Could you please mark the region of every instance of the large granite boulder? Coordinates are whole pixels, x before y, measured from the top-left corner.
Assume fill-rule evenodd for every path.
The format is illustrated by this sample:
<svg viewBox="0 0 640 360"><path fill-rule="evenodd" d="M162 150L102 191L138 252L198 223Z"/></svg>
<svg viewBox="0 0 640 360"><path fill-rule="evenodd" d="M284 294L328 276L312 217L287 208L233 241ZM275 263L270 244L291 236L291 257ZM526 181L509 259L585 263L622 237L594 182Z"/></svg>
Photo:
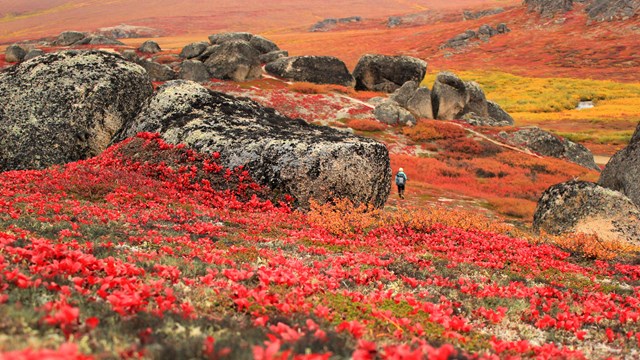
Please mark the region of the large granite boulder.
<svg viewBox="0 0 640 360"><path fill-rule="evenodd" d="M102 35L91 35L74 43L73 45L115 45L124 46L125 44L116 39Z"/></svg>
<svg viewBox="0 0 640 360"><path fill-rule="evenodd" d="M381 122L391 125L415 125L417 121L413 115L406 109L396 102L391 100L387 100L382 102L375 107L374 112L374 117Z"/></svg>
<svg viewBox="0 0 640 360"><path fill-rule="evenodd" d="M213 78L237 81L244 81L256 79L261 77L262 73L261 63L259 59L260 53L246 41L228 41L210 48L211 54L205 62L204 62Z"/></svg>
<svg viewBox="0 0 640 360"><path fill-rule="evenodd" d="M279 47L273 42L263 37L258 35L253 35L249 41L250 45L252 46L262 54L266 54L275 51L280 51Z"/></svg>
<svg viewBox="0 0 640 360"><path fill-rule="evenodd" d="M570 181L555 185L546 190L539 200L534 217L533 228L537 231L541 230L551 234L559 235L567 233L577 233L596 234L602 240L621 240L640 246L640 211L627 197L620 193L589 182L579 181Z"/></svg>
<svg viewBox="0 0 640 360"><path fill-rule="evenodd" d="M203 42L193 42L184 46L180 54L180 58L190 59L195 58L199 56L206 51L210 44Z"/></svg>
<svg viewBox="0 0 640 360"><path fill-rule="evenodd" d="M176 79L177 75L175 71L170 67L168 65L156 63L157 62L146 60L141 60L137 62L146 70L151 80L161 82Z"/></svg>
<svg viewBox="0 0 640 360"><path fill-rule="evenodd" d="M0 74L0 133L0 171L15 169L40 169L56 164L62 164L98 155L109 145L112 137L124 123L133 119L144 101L153 93L152 85L145 70L138 65L126 61L118 55L99 51L75 51L71 50L43 55L15 66Z"/></svg>
<svg viewBox="0 0 640 360"><path fill-rule="evenodd" d="M396 102L401 106L406 108L407 104L409 100L414 94L418 90L419 84L414 81L408 81L401 86L388 97L392 100Z"/></svg>
<svg viewBox="0 0 640 360"><path fill-rule="evenodd" d="M246 32L226 32L210 35L208 38L211 44L215 45L218 44L222 44L226 42L237 41L245 41L249 42L254 36L253 34Z"/></svg>
<svg viewBox="0 0 640 360"><path fill-rule="evenodd" d="M152 54L157 53L161 51L161 49L158 43L154 41L150 40L146 40L138 49L139 51L143 53L148 53Z"/></svg>
<svg viewBox="0 0 640 360"><path fill-rule="evenodd" d="M205 82L210 80L211 76L206 66L201 61L195 60L185 60L180 64L179 78L184 80L188 80L198 82Z"/></svg>
<svg viewBox="0 0 640 360"><path fill-rule="evenodd" d="M353 72L356 83L355 88L358 90L382 91L391 93L400 87L408 81L413 81L420 84L426 75L427 63L420 59L407 56L391 56L371 54L366 54L360 58Z"/></svg>
<svg viewBox="0 0 640 360"><path fill-rule="evenodd" d="M469 97L463 109L463 114L472 114L477 117L489 117L488 109L488 105L486 97L484 92L480 86L475 82L465 82L466 91Z"/></svg>
<svg viewBox="0 0 640 360"><path fill-rule="evenodd" d="M24 48L17 44L13 44L9 46L8 46L5 51L5 61L9 63L13 63L22 61L25 59L27 52Z"/></svg>
<svg viewBox="0 0 640 360"><path fill-rule="evenodd" d="M433 114L433 110L431 96L431 91L426 87L419 87L413 94L406 104L406 109L416 116L421 118L432 119L434 118Z"/></svg>
<svg viewBox="0 0 640 360"><path fill-rule="evenodd" d="M349 72L344 62L334 57L328 56L298 56L296 57L281 58L267 64L265 70L270 74L295 81L302 81L320 84L336 84L349 87L353 86L355 82L352 76Z"/></svg>
<svg viewBox="0 0 640 360"><path fill-rule="evenodd" d="M609 161L602 172L599 180L599 184L605 187L619 191L628 197L638 206L640 206L640 124L636 130L628 146L615 154Z"/></svg>
<svg viewBox="0 0 640 360"><path fill-rule="evenodd" d="M483 126L510 126L514 125L514 119L504 110L496 103L492 101L487 101L487 106L488 114L490 121Z"/></svg>
<svg viewBox="0 0 640 360"><path fill-rule="evenodd" d="M43 50L39 49L32 49L28 51L23 60L29 60L34 58L45 54L45 52Z"/></svg>
<svg viewBox="0 0 640 360"><path fill-rule="evenodd" d="M282 58L288 57L289 55L288 51L282 50L276 50L278 51L274 51L264 54L260 55L259 58L260 62L266 64Z"/></svg>
<svg viewBox="0 0 640 360"><path fill-rule="evenodd" d="M245 166L256 181L280 193L288 193L295 197L299 206L308 208L311 197L323 203L336 198L348 198L358 203L370 203L381 207L389 196L391 175L388 151L384 145L374 140L356 136L327 127L311 125L301 120L294 120L281 115L273 109L264 107L247 98L237 98L207 89L194 82L178 80L169 82L159 88L134 121L127 124L116 138L120 140L141 132L159 132L165 141L175 144L182 143L199 152L208 153L220 152L222 164L227 167Z"/></svg>
<svg viewBox="0 0 640 360"><path fill-rule="evenodd" d="M69 46L74 44L86 38L86 34L81 32L75 31L64 31L54 40L53 45L58 46Z"/></svg>
<svg viewBox="0 0 640 360"><path fill-rule="evenodd" d="M595 162L593 155L587 148L580 144L571 141L543 130L537 127L528 127L509 133L505 132L501 132L497 135L503 140L515 146L527 149L545 156L554 157L567 160L588 168L599 171L600 169Z"/></svg>
<svg viewBox="0 0 640 360"><path fill-rule="evenodd" d="M563 14L573 9L573 0L524 0L524 3L527 7L529 11L539 13L543 17L553 17L558 14Z"/></svg>
<svg viewBox="0 0 640 360"><path fill-rule="evenodd" d="M436 119L443 120L449 120L460 119L464 113L465 107L469 101L470 96L466 85L458 76L450 72L442 72L438 74L431 93L432 98L433 112Z"/></svg>
<svg viewBox="0 0 640 360"><path fill-rule="evenodd" d="M407 110L415 117L433 119L433 114L431 98L431 93L429 89L425 87L419 87L417 83L413 81L408 81L388 97L402 107ZM386 105L375 109L374 114L378 120L388 123L389 114L391 114L392 106ZM399 114L401 119L405 115L402 111ZM415 119L413 119L410 123L416 123ZM407 123L407 121L402 121L399 123Z"/></svg>

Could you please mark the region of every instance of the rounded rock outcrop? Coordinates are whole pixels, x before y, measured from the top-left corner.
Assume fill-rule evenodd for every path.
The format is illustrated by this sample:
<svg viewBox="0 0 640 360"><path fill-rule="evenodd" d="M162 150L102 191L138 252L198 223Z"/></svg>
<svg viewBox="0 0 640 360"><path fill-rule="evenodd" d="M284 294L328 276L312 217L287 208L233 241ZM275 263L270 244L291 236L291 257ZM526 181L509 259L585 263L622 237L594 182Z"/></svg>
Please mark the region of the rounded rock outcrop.
<svg viewBox="0 0 640 360"><path fill-rule="evenodd" d="M301 120L294 120L281 115L273 109L264 107L247 98L237 98L207 89L194 82L178 80L169 82L159 88L156 94L149 100L135 120L128 124L118 136L118 140L132 136L139 132L159 132L165 141L175 144L182 143L199 152L208 153L219 152L222 164L227 167L245 166L255 180L277 192L290 194L295 197L299 206L308 207L311 198L324 202L337 198L348 198L357 203L370 203L381 207L389 196L391 173L388 151L384 145L374 140L352 135L326 127L311 125Z"/></svg>
<svg viewBox="0 0 640 360"><path fill-rule="evenodd" d="M27 52L24 48L17 44L13 44L9 46L8 46L5 51L5 61L10 63L14 63L19 62L24 60L27 54Z"/></svg>
<svg viewBox="0 0 640 360"><path fill-rule="evenodd" d="M267 64L265 70L270 74L295 81L303 81L321 84L336 84L351 87L354 85L354 79L343 62L335 57L327 56L299 56L278 59Z"/></svg>
<svg viewBox="0 0 640 360"><path fill-rule="evenodd" d="M134 118L143 102L153 93L152 85L144 69L138 65L126 61L116 54L98 51L78 51L70 50L40 56L15 66L0 74L0 127L0 171L15 169L40 169L56 164L62 164L83 159L100 154L109 144L113 135L127 122Z"/></svg>
<svg viewBox="0 0 640 360"><path fill-rule="evenodd" d="M143 53L148 53L152 54L157 53L161 51L161 49L158 43L154 41L150 40L146 40L138 49L139 51Z"/></svg>
<svg viewBox="0 0 640 360"><path fill-rule="evenodd" d="M372 54L366 54L360 58L353 72L356 83L355 88L358 90L382 91L391 93L399 88L408 81L413 81L420 84L424 78L427 68L427 63L420 59L407 56L391 56Z"/></svg>
<svg viewBox="0 0 640 360"><path fill-rule="evenodd" d="M262 74L261 64L259 58L260 53L246 41L228 41L209 48L210 54L204 63L213 78L237 81L245 81L260 78Z"/></svg>
<svg viewBox="0 0 640 360"><path fill-rule="evenodd" d="M616 153L608 162L602 172L598 183L603 186L621 192L631 199L637 206L640 206L640 124L636 129L628 146Z"/></svg>
<svg viewBox="0 0 640 360"><path fill-rule="evenodd" d="M464 113L465 107L469 101L470 97L466 84L455 74L448 72L442 72L438 74L431 93L434 118L441 120L449 120L460 119Z"/></svg>
<svg viewBox="0 0 640 360"><path fill-rule="evenodd" d="M589 182L579 181L569 181L551 187L545 191L538 202L533 223L534 230L559 235L571 232L577 233L596 234L600 239L625 241L640 246L640 211L627 197L620 193Z"/></svg>

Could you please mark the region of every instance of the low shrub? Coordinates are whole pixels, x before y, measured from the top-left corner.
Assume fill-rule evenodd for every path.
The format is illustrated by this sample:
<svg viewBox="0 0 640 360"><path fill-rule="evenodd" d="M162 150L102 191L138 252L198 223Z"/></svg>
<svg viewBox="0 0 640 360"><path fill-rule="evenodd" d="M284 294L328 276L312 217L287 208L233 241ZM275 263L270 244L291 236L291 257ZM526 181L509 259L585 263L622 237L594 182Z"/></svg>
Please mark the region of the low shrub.
<svg viewBox="0 0 640 360"><path fill-rule="evenodd" d="M376 120L370 119L352 119L347 121L346 125L351 128L358 131L366 131L370 132L377 131L382 131L387 129L387 125Z"/></svg>

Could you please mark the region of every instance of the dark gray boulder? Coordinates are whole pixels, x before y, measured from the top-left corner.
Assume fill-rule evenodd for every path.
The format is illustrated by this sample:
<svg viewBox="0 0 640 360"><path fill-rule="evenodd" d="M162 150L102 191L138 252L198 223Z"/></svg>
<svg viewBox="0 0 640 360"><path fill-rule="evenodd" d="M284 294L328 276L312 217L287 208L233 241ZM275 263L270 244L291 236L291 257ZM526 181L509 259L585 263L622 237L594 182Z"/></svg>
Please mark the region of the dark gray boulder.
<svg viewBox="0 0 640 360"><path fill-rule="evenodd" d="M69 46L74 44L86 38L86 34L85 33L74 31L65 31L60 34L53 43L53 45L58 46Z"/></svg>
<svg viewBox="0 0 640 360"><path fill-rule="evenodd" d="M237 81L245 81L260 78L262 74L261 64L259 58L260 53L246 41L228 41L212 48L212 53L205 62L208 70L213 78Z"/></svg>
<svg viewBox="0 0 640 360"><path fill-rule="evenodd" d="M34 58L45 54L45 52L43 50L39 49L32 49L28 51L24 58L24 61L29 60Z"/></svg>
<svg viewBox="0 0 640 360"><path fill-rule="evenodd" d="M9 46L8 46L5 51L5 61L11 63L13 63L23 61L27 53L27 52L24 48L17 44L13 44Z"/></svg>
<svg viewBox="0 0 640 360"><path fill-rule="evenodd" d="M640 0L594 0L586 9L590 20L601 21L626 20L640 13Z"/></svg>
<svg viewBox="0 0 640 360"><path fill-rule="evenodd" d="M408 81L413 81L420 84L424 78L427 68L427 63L420 59L407 56L391 56L371 54L366 54L360 58L353 72L356 83L355 88L358 90L367 90L389 92L393 92Z"/></svg>
<svg viewBox="0 0 640 360"><path fill-rule="evenodd" d="M552 186L544 192L538 202L533 221L533 227L535 231L544 231L551 234L558 235L569 233L577 233L596 234L601 240L613 240L624 241L640 246L640 211L627 197L616 191L589 182L579 181L570 181Z"/></svg>
<svg viewBox="0 0 640 360"><path fill-rule="evenodd" d="M144 101L151 96L153 89L145 70L137 64L126 61L118 55L99 51L75 51L71 50L43 55L15 66L0 74L0 131L0 171L15 169L40 169L56 164L62 164L98 155L107 147L114 135L124 123L133 119Z"/></svg>
<svg viewBox="0 0 640 360"><path fill-rule="evenodd" d="M102 35L92 35L84 38L74 43L73 45L115 45L124 46L125 44L116 39L112 38Z"/></svg>
<svg viewBox="0 0 640 360"><path fill-rule="evenodd" d="M311 198L324 202L337 198L348 198L357 203L371 203L379 207L385 203L390 190L391 173L388 151L384 145L371 139L356 136L327 127L311 125L301 120L294 120L281 115L273 109L266 108L247 98L237 98L207 89L194 82L177 80L164 84L144 107L136 119L127 125L116 139L123 139L142 131L159 132L166 142L174 144L182 143L197 151L205 153L219 152L222 164L227 167L245 166L255 180L279 193L288 193L295 197L299 206L308 207Z"/></svg>
<svg viewBox="0 0 640 360"><path fill-rule="evenodd" d="M505 11L504 8L499 7L497 8L489 9L477 11L473 12L468 10L464 11L463 12L463 20L473 20L488 16L489 16L501 13Z"/></svg>
<svg viewBox="0 0 640 360"><path fill-rule="evenodd" d="M288 57L289 55L288 51L280 50L276 51L275 51L260 55L259 59L261 63L266 64L282 58Z"/></svg>
<svg viewBox="0 0 640 360"><path fill-rule="evenodd" d="M245 41L249 42L254 35L250 33L244 32L226 32L224 33L220 33L211 35L208 37L211 44L215 45L218 44L222 44L226 42L235 41Z"/></svg>
<svg viewBox="0 0 640 360"><path fill-rule="evenodd" d="M391 125L412 125L416 124L416 120L414 116L406 109L396 102L391 100L387 100L382 102L375 107L374 112L374 117L379 121Z"/></svg>
<svg viewBox="0 0 640 360"><path fill-rule="evenodd" d="M505 34L511 31L505 23L500 23L496 28L497 32L500 34Z"/></svg>
<svg viewBox="0 0 640 360"><path fill-rule="evenodd" d="M194 81L197 82L205 82L210 80L211 76L206 66L201 61L195 60L186 60L180 64L179 79Z"/></svg>
<svg viewBox="0 0 640 360"><path fill-rule="evenodd" d="M273 42L261 36L255 35L249 40L250 46L252 46L262 54L266 54L271 52L280 50L278 46Z"/></svg>
<svg viewBox="0 0 640 360"><path fill-rule="evenodd" d="M136 62L140 61L140 60L135 50L127 49L125 50L123 50L121 54L123 58L127 60L127 61Z"/></svg>
<svg viewBox="0 0 640 360"><path fill-rule="evenodd" d="M484 126L510 126L514 125L514 119L504 110L496 103L492 101L487 101L488 116L492 121L488 124Z"/></svg>
<svg viewBox="0 0 640 360"><path fill-rule="evenodd" d="M282 58L266 64L265 70L270 74L295 81L303 81L321 84L336 84L349 87L353 86L355 82L352 76L349 72L344 62L334 57L328 56L300 56L294 57Z"/></svg>
<svg viewBox="0 0 640 360"><path fill-rule="evenodd" d="M180 54L181 58L189 59L199 57L209 46L209 44L205 42L195 42L187 45L183 48Z"/></svg>
<svg viewBox="0 0 640 360"><path fill-rule="evenodd" d="M549 18L559 14L563 14L573 9L573 0L524 0L524 3L527 7L530 12L534 12L538 13L543 17Z"/></svg>
<svg viewBox="0 0 640 360"><path fill-rule="evenodd" d="M387 21L387 27L389 28L393 28L398 26L402 24L402 18L398 16L390 16Z"/></svg>
<svg viewBox="0 0 640 360"><path fill-rule="evenodd" d="M537 127L530 127L528 128L523 128L511 133L502 132L497 135L507 142L515 146L525 148L542 155L564 159L585 167L591 169L599 171L600 169L595 162L592 153L584 146L545 131Z"/></svg>
<svg viewBox="0 0 640 360"><path fill-rule="evenodd" d="M637 206L640 206L640 124L636 130L628 146L616 153L609 161L602 172L599 180L599 184L605 187L621 192L631 199Z"/></svg>
<svg viewBox="0 0 640 360"><path fill-rule="evenodd" d="M497 29L495 29L489 25L485 24L481 25L477 33L479 38L489 38L494 36L498 34L499 33Z"/></svg>
<svg viewBox="0 0 640 360"><path fill-rule="evenodd" d="M401 106L406 108L407 104L409 100L414 94L418 88L419 84L414 81L408 81L390 95L389 98L397 103Z"/></svg>
<svg viewBox="0 0 640 360"><path fill-rule="evenodd" d="M162 64L147 60L143 60L138 62L147 72L149 76L152 81L164 81L173 80L177 78L176 72L170 67L168 65Z"/></svg>
<svg viewBox="0 0 640 360"><path fill-rule="evenodd" d="M442 72L438 74L431 93L434 117L440 120L449 120L460 119L464 113L463 111L469 100L469 95L466 84L456 75L450 72Z"/></svg>
<svg viewBox="0 0 640 360"><path fill-rule="evenodd" d="M151 54L160 52L162 50L157 42L150 40L146 40L138 49L139 51L143 53L151 53Z"/></svg>

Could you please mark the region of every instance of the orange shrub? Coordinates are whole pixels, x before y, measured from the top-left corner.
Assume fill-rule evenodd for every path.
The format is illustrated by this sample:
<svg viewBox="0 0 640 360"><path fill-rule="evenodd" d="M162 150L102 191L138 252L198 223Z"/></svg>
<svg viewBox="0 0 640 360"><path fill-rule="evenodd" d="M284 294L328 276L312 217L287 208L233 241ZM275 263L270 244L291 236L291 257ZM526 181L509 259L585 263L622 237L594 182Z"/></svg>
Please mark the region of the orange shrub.
<svg viewBox="0 0 640 360"><path fill-rule="evenodd" d="M288 86L290 91L292 91L304 94L325 94L333 92L349 95L354 95L355 90L347 87L335 84L318 84L307 82L296 82Z"/></svg>
<svg viewBox="0 0 640 360"><path fill-rule="evenodd" d="M352 119L347 121L346 125L351 128L355 130L362 131L370 131L368 132L377 131L382 131L386 129L387 125L376 120L368 119Z"/></svg>
<svg viewBox="0 0 640 360"><path fill-rule="evenodd" d="M417 142L438 140L441 139L449 139L465 137L467 132L462 128L456 125L436 120L419 120L415 126L403 128L402 132L412 140Z"/></svg>
<svg viewBox="0 0 640 360"><path fill-rule="evenodd" d="M310 210L308 214L308 219L310 223L327 230L334 235L342 235L350 233L360 233L376 225L379 221L380 210L376 209L371 204L362 204L355 206L350 200L346 199L334 199L332 203L319 204L311 198L310 203Z"/></svg>
<svg viewBox="0 0 640 360"><path fill-rule="evenodd" d="M622 256L637 253L640 249L639 247L621 241L607 240L600 239L596 234L590 234L579 233L575 234L568 234L557 236L542 234L538 241L543 242L550 243L566 250L576 255L591 259L611 260Z"/></svg>
<svg viewBox="0 0 640 360"><path fill-rule="evenodd" d="M525 199L511 198L488 198L489 203L493 209L502 214L516 218L523 219L532 219L537 205L535 201Z"/></svg>

